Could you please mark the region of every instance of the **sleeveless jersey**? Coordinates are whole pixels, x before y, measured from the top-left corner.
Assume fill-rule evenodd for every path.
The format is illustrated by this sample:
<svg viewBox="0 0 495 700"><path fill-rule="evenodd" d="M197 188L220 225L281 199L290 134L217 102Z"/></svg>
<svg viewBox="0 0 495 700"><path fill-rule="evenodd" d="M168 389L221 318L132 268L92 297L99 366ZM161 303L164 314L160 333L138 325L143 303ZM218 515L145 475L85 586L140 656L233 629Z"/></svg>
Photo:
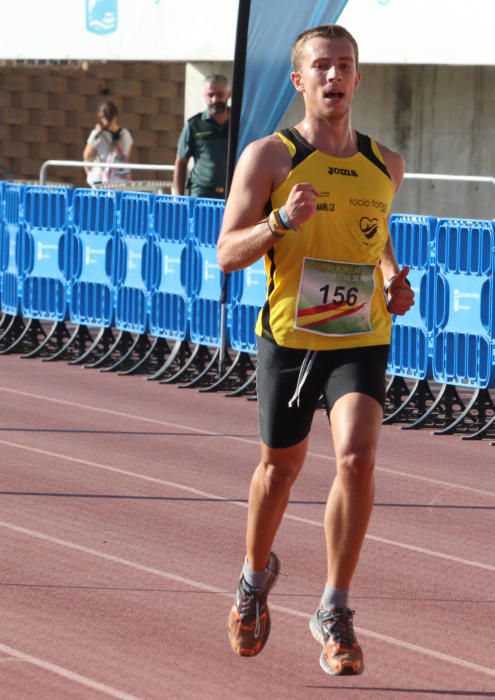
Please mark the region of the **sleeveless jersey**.
<svg viewBox="0 0 495 700"><path fill-rule="evenodd" d="M297 230L289 230L280 241L265 254L265 268L267 275L267 298L258 318L255 333L285 347L310 350L324 350L390 344L391 317L387 309L383 291L383 278L379 262L388 238L388 218L394 193L394 187L376 142L358 132L358 152L352 156L343 158L327 155L315 149L294 129L286 129L276 133L287 146L292 157L292 168L286 180L271 195L270 208L281 207L286 201L293 186L298 183L311 183L319 194L316 201L316 213Z"/></svg>

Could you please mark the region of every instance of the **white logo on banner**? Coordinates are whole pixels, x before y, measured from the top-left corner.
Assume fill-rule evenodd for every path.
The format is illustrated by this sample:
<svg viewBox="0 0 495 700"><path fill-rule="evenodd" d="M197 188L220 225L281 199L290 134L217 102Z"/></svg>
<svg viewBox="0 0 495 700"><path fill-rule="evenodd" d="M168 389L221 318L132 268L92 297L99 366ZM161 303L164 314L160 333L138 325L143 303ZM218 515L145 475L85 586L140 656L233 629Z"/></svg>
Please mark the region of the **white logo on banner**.
<svg viewBox="0 0 495 700"><path fill-rule="evenodd" d="M105 35L116 31L118 22L118 0L86 0L86 25L87 31L100 35Z"/></svg>

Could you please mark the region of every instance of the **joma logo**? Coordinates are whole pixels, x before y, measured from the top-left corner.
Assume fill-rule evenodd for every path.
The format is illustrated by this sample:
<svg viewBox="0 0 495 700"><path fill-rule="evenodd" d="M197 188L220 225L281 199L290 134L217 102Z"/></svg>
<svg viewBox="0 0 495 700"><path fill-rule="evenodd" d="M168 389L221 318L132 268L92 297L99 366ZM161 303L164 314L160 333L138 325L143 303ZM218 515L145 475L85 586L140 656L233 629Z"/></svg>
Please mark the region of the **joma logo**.
<svg viewBox="0 0 495 700"><path fill-rule="evenodd" d="M328 174L330 175L334 174L347 176L358 177L358 173L354 170L352 170L340 168L329 167L328 170Z"/></svg>

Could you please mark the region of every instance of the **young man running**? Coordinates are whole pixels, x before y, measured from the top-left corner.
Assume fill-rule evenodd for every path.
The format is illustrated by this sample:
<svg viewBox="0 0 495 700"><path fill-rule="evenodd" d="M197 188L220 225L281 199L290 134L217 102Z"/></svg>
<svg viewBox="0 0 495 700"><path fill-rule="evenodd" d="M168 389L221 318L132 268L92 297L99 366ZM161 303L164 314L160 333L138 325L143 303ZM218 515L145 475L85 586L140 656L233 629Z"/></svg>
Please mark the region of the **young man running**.
<svg viewBox="0 0 495 700"><path fill-rule="evenodd" d="M327 578L322 597L310 623L311 633L323 647L319 664L329 674L362 673L363 655L353 629L353 612L348 605L348 593L369 521L374 495L373 467L383 414L386 368L391 328L391 313L404 314L413 304L414 295L406 279L408 268L399 271L389 234L388 219L394 194L400 186L405 168L402 156L351 127L351 106L360 82L357 41L340 25L325 25L302 32L293 43L291 80L305 102L304 118L295 126L249 144L240 158L235 171L218 244L218 260L225 273L247 267L264 254L268 279L266 302L258 318L257 393L262 456L251 480L246 541L247 551L236 598L228 619L230 643L235 653L252 657L261 651L271 631L267 597L278 576L280 563L271 548L289 499L291 487L304 464L312 419L321 394L325 397L336 458L336 475L329 493L324 518L327 554Z"/></svg>

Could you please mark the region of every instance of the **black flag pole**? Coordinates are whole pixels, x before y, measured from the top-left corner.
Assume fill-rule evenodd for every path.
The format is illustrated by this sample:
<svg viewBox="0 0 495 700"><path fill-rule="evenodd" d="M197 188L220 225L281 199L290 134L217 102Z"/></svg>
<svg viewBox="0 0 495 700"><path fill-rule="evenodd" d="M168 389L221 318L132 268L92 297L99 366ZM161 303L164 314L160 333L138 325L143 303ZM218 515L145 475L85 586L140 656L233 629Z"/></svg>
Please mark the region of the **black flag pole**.
<svg viewBox="0 0 495 700"><path fill-rule="evenodd" d="M239 0L239 5L236 34L232 86L232 94L227 163L226 186L226 195L228 195L232 180L237 158L237 151L240 121L241 117L247 49L250 10L251 0Z"/></svg>
<svg viewBox="0 0 495 700"><path fill-rule="evenodd" d="M251 0L239 0L233 70L231 110L229 131L225 193L226 199L229 194L237 158L238 140L242 106L247 49L248 34ZM223 275L220 302L220 338L219 373L221 376L226 352L226 307L230 274L226 273Z"/></svg>

